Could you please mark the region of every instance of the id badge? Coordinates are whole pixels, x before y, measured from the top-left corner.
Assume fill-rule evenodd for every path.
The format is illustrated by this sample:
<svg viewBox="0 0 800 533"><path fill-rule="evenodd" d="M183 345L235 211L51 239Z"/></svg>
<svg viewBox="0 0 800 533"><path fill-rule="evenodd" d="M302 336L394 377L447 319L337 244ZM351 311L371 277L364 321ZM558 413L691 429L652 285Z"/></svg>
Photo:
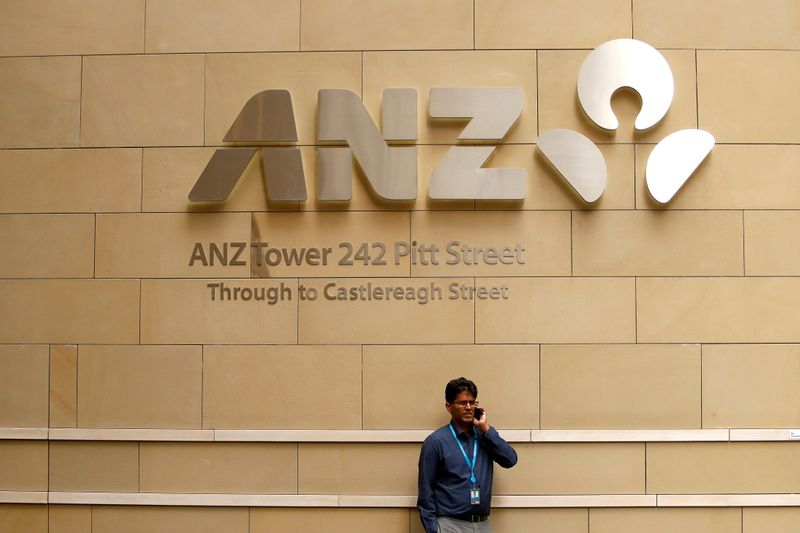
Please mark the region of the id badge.
<svg viewBox="0 0 800 533"><path fill-rule="evenodd" d="M470 504L473 505L479 505L480 503L480 488L477 486L473 486L470 490Z"/></svg>

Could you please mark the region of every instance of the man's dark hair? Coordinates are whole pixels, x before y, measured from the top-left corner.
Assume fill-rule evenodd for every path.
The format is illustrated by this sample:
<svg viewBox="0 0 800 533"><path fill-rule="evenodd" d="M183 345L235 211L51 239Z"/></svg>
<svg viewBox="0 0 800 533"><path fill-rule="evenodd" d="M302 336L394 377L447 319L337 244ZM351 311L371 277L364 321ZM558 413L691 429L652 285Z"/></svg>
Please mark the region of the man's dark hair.
<svg viewBox="0 0 800 533"><path fill-rule="evenodd" d="M477 386L470 380L463 377L459 377L448 382L445 391L445 398L447 403L452 403L459 394L464 391L468 391L475 398L477 398L478 394Z"/></svg>

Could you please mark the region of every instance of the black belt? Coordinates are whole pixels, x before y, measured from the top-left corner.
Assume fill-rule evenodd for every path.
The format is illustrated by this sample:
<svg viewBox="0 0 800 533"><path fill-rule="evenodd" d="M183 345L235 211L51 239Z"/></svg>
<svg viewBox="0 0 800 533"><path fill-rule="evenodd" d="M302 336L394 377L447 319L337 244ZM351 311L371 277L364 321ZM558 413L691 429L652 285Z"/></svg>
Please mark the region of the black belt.
<svg viewBox="0 0 800 533"><path fill-rule="evenodd" d="M464 514L458 515L447 515L443 518L449 518L464 521L470 522L474 523L487 521L489 517L488 515Z"/></svg>

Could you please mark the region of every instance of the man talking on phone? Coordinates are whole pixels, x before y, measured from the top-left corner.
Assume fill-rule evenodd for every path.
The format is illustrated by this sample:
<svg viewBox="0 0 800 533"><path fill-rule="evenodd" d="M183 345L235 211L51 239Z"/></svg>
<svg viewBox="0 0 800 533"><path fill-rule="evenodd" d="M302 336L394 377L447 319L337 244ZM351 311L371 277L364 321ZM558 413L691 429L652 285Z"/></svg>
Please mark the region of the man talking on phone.
<svg viewBox="0 0 800 533"><path fill-rule="evenodd" d="M487 411L479 406L477 399L478 393L476 385L468 379L461 377L450 381L445 388L445 407L451 417L451 421L428 436L422 445L419 461L418 494L417 506L426 533L450 533L473 532L492 533L488 520L490 509L494 462L507 469L517 464L517 455L513 448L488 424Z"/></svg>

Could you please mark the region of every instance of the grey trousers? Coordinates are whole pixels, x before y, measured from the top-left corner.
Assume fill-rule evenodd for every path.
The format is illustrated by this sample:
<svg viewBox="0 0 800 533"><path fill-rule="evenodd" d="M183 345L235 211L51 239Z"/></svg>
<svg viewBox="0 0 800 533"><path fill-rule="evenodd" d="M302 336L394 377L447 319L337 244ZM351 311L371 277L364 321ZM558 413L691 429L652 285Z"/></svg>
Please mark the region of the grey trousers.
<svg viewBox="0 0 800 533"><path fill-rule="evenodd" d="M439 526L439 533L491 533L492 531L491 527L488 521L482 522L472 523L460 520L452 519L444 517L440 517L437 519Z"/></svg>

